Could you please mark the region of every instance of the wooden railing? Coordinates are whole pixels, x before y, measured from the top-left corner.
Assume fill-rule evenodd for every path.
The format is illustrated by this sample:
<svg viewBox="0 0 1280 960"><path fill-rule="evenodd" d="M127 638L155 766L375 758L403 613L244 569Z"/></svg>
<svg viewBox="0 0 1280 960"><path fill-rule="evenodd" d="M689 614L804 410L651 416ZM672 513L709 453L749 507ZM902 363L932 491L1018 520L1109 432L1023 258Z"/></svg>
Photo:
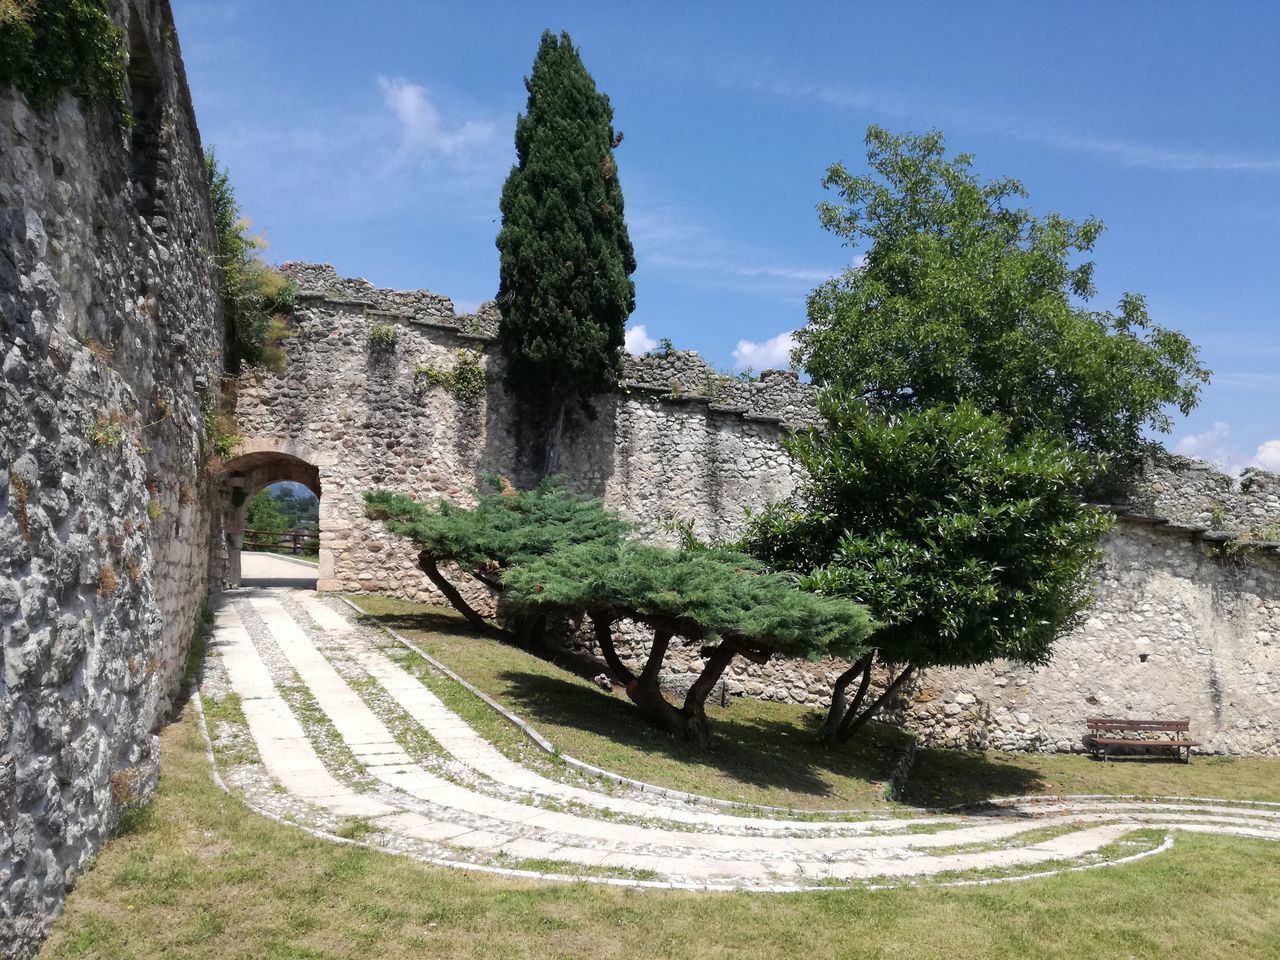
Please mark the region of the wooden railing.
<svg viewBox="0 0 1280 960"><path fill-rule="evenodd" d="M271 531L244 529L243 534L242 549L293 554L318 553L319 544L318 533L315 529L297 529L281 531Z"/></svg>

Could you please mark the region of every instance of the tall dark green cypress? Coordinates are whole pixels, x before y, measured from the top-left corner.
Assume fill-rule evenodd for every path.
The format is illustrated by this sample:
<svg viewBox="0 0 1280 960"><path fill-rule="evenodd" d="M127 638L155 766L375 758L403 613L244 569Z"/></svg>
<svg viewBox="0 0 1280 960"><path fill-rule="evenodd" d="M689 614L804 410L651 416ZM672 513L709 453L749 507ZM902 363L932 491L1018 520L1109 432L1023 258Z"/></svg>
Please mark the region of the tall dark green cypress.
<svg viewBox="0 0 1280 960"><path fill-rule="evenodd" d="M502 226L496 241L500 254L499 306L502 318L500 336L505 352L507 386L541 424L547 450L543 470L554 470L565 413L578 409L589 413L588 398L615 387L620 373L626 320L634 308L634 254L624 220L623 199L613 154L616 143L610 100L596 88L568 34L545 31L527 83L527 111L517 119L515 137L517 160L504 186L501 200Z"/></svg>

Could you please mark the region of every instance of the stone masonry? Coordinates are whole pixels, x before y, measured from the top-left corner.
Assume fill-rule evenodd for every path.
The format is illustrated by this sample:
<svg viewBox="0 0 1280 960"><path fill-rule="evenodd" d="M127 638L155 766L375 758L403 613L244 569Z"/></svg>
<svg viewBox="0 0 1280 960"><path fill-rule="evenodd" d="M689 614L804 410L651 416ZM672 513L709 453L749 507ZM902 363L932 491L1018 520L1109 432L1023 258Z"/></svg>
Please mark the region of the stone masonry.
<svg viewBox="0 0 1280 960"><path fill-rule="evenodd" d="M212 524L210 484L199 451L203 405L218 385L223 339L202 155L167 2L114 0L112 16L130 35L129 94L137 122L126 129L106 110L87 110L70 96L51 109L34 111L18 93L0 91L0 362L3 366L3 407L0 411L0 918L0 955L23 958L31 953L78 872L115 828L123 811L149 797L157 774L156 732L178 692L190 639L206 595Z"/></svg>
<svg viewBox="0 0 1280 960"><path fill-rule="evenodd" d="M1062 640L1051 663L1035 668L998 663L974 670L930 670L921 675L896 707L897 717L930 744L1045 750L1078 750L1086 716L1097 713L1188 716L1207 749L1233 753L1280 754L1279 666L1274 638L1280 635L1280 555L1261 536L1280 520L1279 478L1252 471L1237 483L1202 463L1162 457L1148 468L1148 484L1108 538L1094 605L1086 622ZM414 599L437 600L416 565L413 549L364 519L360 492L381 485L421 497L466 501L483 473L519 478L514 416L500 386L492 304L472 316L457 316L448 299L432 293L381 290L318 265L288 264L303 291L283 377L260 371L241 379L238 412L244 457L227 465L249 495L300 464L314 465L321 497L321 589L389 592ZM618 509L646 539L674 542L677 523L706 538L730 536L741 529L745 511L789 494L796 476L781 442L787 431L815 421L812 390L790 373L770 371L751 382L716 374L695 354L675 351L628 360L623 390L596 403L596 416L568 432L561 467L567 482ZM760 666L737 660L725 677L725 693L822 706L843 663L779 661ZM484 394L468 398L428 383L418 370L451 368L464 350L473 351L489 372ZM702 666L695 648L676 646L669 656L667 682L678 689ZM643 630L624 630L621 652L639 658L648 644ZM396 331L390 347L376 345L369 334L376 325ZM231 509L229 553L235 554L236 510ZM593 653L589 637L572 641L579 651ZM1151 523L1152 513L1165 514L1177 523Z"/></svg>

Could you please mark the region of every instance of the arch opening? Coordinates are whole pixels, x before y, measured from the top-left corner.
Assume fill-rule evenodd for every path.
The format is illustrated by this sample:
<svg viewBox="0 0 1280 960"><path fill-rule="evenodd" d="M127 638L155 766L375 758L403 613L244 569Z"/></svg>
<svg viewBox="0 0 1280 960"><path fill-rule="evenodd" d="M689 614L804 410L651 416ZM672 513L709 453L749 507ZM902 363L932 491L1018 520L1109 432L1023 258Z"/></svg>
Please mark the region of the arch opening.
<svg viewBox="0 0 1280 960"><path fill-rule="evenodd" d="M315 588L321 566L327 561L327 549L322 540L321 487L319 468L301 457L277 451L254 451L228 460L223 466L224 494L223 525L225 539L226 571L224 579L226 587L287 585ZM289 491L271 496L270 490ZM313 549L317 562L309 563ZM283 517L288 526L277 522Z"/></svg>

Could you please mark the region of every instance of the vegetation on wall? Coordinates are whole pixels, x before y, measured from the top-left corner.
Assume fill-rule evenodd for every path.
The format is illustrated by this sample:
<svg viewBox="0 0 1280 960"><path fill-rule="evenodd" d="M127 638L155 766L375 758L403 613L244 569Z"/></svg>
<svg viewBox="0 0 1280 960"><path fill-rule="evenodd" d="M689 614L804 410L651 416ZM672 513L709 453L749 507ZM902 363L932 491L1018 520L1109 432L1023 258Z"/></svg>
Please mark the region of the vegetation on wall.
<svg viewBox="0 0 1280 960"><path fill-rule="evenodd" d="M481 355L478 351L461 349L456 352L452 367L444 368L429 364L418 365L414 370L415 380L422 385L443 387L460 399L471 399L484 393L487 381Z"/></svg>
<svg viewBox="0 0 1280 960"><path fill-rule="evenodd" d="M109 0L0 0L0 87L13 87L23 92L35 108L53 106L67 92L90 104L111 109L124 124L132 119L126 102L125 33L111 21Z"/></svg>
<svg viewBox="0 0 1280 960"><path fill-rule="evenodd" d="M905 410L970 400L982 411L1006 416L1015 435L1044 432L1090 456L1093 466L1084 481L1098 490L1106 473L1116 486L1131 477L1146 449L1143 430L1169 431L1169 406L1186 414L1195 406L1209 375L1188 338L1151 321L1141 295L1125 294L1116 313L1089 309L1095 264L1079 259L1091 251L1103 225L1093 218L1079 223L1053 213L1043 217L1013 205L1027 195L1015 179L981 180L971 171L971 155L946 156L942 134L896 135L872 126L867 135L869 174L856 176L837 163L828 170L824 183L842 198L819 206L821 223L848 245L865 247L856 265L816 289L809 298L807 325L798 332L796 356L818 385L837 387L882 409Z"/></svg>
<svg viewBox="0 0 1280 960"><path fill-rule="evenodd" d="M294 307L296 287L288 278L266 265L257 252L265 245L263 240L248 233L249 225L242 215L226 170L218 164L214 151L208 151L205 158L210 189L211 211L216 237L216 259L220 270L225 314L227 371L235 374L246 365L264 364L281 373L283 367L283 352L279 349L281 340L292 334L287 320Z"/></svg>
<svg viewBox="0 0 1280 960"><path fill-rule="evenodd" d="M529 94L525 113L517 119L515 138L517 159L501 195L502 227L496 241L500 254L498 305L502 317L498 333L505 353L507 386L539 421L536 433L545 439L544 473L554 472L566 409L575 407L589 414L588 398L614 387L620 374L625 324L636 303L631 278L637 264L626 226L614 152L622 138L612 128L612 109L608 97L598 91L567 34L556 36L547 30L543 35L526 87Z"/></svg>

